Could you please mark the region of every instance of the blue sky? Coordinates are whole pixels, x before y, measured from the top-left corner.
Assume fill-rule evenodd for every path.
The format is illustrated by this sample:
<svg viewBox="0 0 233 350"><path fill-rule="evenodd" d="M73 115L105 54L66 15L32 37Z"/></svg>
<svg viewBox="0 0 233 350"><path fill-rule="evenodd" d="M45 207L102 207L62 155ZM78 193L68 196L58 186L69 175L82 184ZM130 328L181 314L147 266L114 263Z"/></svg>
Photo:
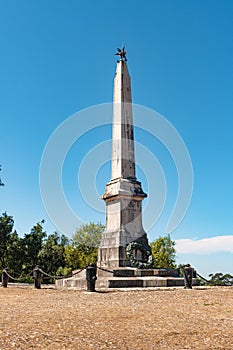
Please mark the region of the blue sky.
<svg viewBox="0 0 233 350"><path fill-rule="evenodd" d="M133 102L157 111L173 125L182 137L191 157L194 173L193 196L187 213L182 222L171 235L176 240L179 262L190 262L203 274L220 271L232 273L233 243L233 164L232 160L233 72L232 58L233 54L233 1L185 1L181 0L141 1L54 1L0 1L0 113L1 127L0 150L1 177L6 186L0 188L0 210L14 216L16 229L22 236L37 222L45 218L45 229L52 233L56 228L45 211L40 194L39 177L41 157L46 144L53 131L70 116L82 109L112 101L113 81L116 64L115 49L125 43L128 54L128 64L132 85ZM88 153L97 145L110 139L112 129L106 125L90 131L74 144L67 155L62 175L64 190L67 200L74 211L78 212L84 222L95 221L105 222L104 203L99 204L102 211L94 210L82 200L81 193L90 186L83 179L81 192L77 179L78 168ZM159 142L141 130L135 129L135 139L157 157L165 175L167 183L167 195L164 210L158 221L148 232L150 241L163 234L177 194L177 176L175 166L166 151ZM136 154L138 165L137 176L146 192L151 187L150 193L155 193L155 198L150 198L150 208L156 207L156 173L152 165L147 174ZM110 178L110 165L107 161L95 174L97 192L92 195L97 202ZM85 117L79 121L85 124Z"/></svg>

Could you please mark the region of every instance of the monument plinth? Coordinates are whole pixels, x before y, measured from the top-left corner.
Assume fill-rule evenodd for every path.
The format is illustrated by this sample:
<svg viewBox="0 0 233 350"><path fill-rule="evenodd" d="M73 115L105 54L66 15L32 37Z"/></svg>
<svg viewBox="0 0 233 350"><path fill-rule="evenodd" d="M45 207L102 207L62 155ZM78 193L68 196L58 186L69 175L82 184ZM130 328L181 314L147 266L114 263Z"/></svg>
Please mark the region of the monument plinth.
<svg viewBox="0 0 233 350"><path fill-rule="evenodd" d="M125 267L132 267L132 262L126 257L126 247L131 243L139 240L149 247L146 235L142 225L142 200L147 196L143 191L140 182L136 180L135 163L134 138L134 132L132 110L131 83L124 52L117 64L116 73L114 80L113 116L112 133L112 177L109 183L107 183L105 192L102 197L106 204L106 228L103 234L98 253L98 265L102 267L112 268Z"/></svg>

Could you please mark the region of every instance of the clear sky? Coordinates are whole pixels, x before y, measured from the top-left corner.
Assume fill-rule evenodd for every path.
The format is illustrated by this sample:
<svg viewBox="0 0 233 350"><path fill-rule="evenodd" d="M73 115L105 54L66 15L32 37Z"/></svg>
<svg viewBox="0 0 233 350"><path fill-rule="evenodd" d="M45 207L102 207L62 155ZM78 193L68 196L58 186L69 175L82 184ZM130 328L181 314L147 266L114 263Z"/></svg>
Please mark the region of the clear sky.
<svg viewBox="0 0 233 350"><path fill-rule="evenodd" d="M233 140L232 136L233 98L233 1L226 1L175 0L117 1L42 0L38 2L27 0L0 0L0 115L1 125L0 150L1 178L6 186L0 188L0 212L6 211L15 218L15 228L21 236L37 222L45 218L45 228L49 234L58 228L50 221L42 202L39 183L40 163L44 148L54 130L70 116L86 108L112 102L113 82L116 65L115 49L125 43L128 54L128 64L132 85L133 102L156 111L169 121L182 137L191 157L194 175L193 193L189 208L182 222L170 235L177 243L178 261L192 263L202 275L220 271L233 273L233 163L232 158ZM86 113L80 115L77 125L77 132L82 129L87 131L68 151L62 170L62 183L67 202L83 221L105 222L104 203L98 198L104 191L105 185L110 179L111 129L109 125L101 125L101 117L96 114L99 125L93 130L86 129ZM148 194L144 207L144 224L150 240L166 233L166 226L176 199L178 188L176 165L160 141L138 127L135 131L135 138L139 145L136 149L137 177ZM160 217L152 226L148 224L151 219L151 212L156 211L160 204L158 198L162 184L157 179L159 166L163 171L167 186L165 205ZM98 170L93 164L93 175L90 165L91 157L105 141L104 150L94 157L96 162L100 159ZM142 158L150 159L150 152L159 161L145 163ZM49 179L53 182L53 170ZM54 202L55 211L59 203ZM140 154L140 146L145 148ZM106 152L106 158L100 158ZM66 232L70 236L75 232Z"/></svg>

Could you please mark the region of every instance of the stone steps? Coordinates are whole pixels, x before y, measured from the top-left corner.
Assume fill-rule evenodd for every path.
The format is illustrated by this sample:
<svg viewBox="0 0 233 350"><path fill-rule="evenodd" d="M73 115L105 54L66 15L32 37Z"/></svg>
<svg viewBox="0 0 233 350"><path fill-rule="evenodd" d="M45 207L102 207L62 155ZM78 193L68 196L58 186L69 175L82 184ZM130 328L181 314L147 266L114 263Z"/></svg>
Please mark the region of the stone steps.
<svg viewBox="0 0 233 350"><path fill-rule="evenodd" d="M96 282L96 289L117 288L136 288L159 287L165 287L180 286L184 286L184 278L166 277L158 277L149 276L145 277L126 277L128 278L120 277L99 277ZM85 290L87 286L86 279L81 277L77 278L71 278L73 277L65 279L56 281L56 288L74 288L78 289Z"/></svg>
<svg viewBox="0 0 233 350"><path fill-rule="evenodd" d="M106 278L100 278L100 279L96 281L96 288L130 288L139 287L143 288L150 287L161 287L180 286L184 286L184 279L182 278L164 277L154 277L148 276L150 277L134 277L122 278L118 277Z"/></svg>
<svg viewBox="0 0 233 350"><path fill-rule="evenodd" d="M184 286L184 278L177 276L177 271L170 269L139 269L127 267L123 267L112 270L102 268L98 268L97 271L96 289L121 288L136 288L159 287L173 287ZM75 274L75 270L73 277L62 279L56 281L56 288L73 288L82 290L86 290L87 286L86 276L86 272L84 269L81 273ZM193 282L194 286L197 282L194 278Z"/></svg>

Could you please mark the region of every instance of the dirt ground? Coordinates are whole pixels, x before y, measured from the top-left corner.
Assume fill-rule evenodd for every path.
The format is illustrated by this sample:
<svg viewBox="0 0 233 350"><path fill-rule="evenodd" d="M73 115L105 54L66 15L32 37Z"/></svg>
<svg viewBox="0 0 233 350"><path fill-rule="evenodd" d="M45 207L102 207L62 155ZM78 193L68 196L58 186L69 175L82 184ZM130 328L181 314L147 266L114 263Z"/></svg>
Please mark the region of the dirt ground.
<svg viewBox="0 0 233 350"><path fill-rule="evenodd" d="M44 288L38 290L28 287L16 287L8 286L8 288L0 288L0 300L1 304L0 319L0 350L15 349L68 349L72 350L101 349L133 350L168 349L174 350L179 349L216 349L233 350L233 287L196 288L187 291L182 288L130 290L124 291L111 291L91 293L71 290L59 290Z"/></svg>

